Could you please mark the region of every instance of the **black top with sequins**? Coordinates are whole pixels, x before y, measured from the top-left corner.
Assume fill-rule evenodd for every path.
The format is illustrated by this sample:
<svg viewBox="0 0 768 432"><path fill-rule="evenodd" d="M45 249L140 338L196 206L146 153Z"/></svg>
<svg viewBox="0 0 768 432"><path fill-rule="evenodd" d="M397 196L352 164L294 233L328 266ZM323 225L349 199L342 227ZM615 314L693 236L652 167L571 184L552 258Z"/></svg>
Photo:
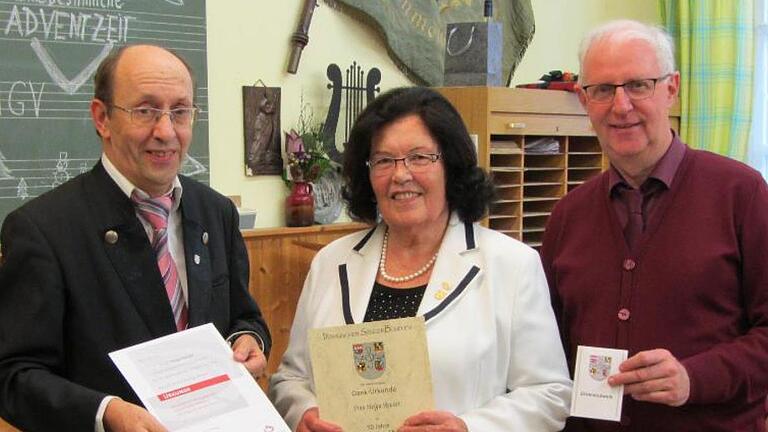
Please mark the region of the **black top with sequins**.
<svg viewBox="0 0 768 432"><path fill-rule="evenodd" d="M400 318L411 317L415 316L417 312L427 286L427 284L411 288L405 288L401 289L389 287L375 282L366 312L364 321L368 322Z"/></svg>

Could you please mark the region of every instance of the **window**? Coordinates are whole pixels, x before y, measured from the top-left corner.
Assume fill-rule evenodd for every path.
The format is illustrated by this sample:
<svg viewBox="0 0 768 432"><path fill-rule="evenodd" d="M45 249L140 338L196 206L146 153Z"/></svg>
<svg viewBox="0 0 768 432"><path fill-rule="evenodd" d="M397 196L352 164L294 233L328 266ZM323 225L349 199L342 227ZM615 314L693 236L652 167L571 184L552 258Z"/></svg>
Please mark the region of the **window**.
<svg viewBox="0 0 768 432"><path fill-rule="evenodd" d="M768 178L768 0L755 0L755 69L753 87L754 91L753 98L752 124L750 133L749 152L749 163L761 172L765 178Z"/></svg>

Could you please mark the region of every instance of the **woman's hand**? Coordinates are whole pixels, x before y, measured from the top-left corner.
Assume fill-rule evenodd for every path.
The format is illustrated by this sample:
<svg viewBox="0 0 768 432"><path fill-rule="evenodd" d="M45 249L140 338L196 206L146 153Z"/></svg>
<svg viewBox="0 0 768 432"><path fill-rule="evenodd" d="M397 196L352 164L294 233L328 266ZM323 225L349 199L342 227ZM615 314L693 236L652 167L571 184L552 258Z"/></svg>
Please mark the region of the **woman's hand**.
<svg viewBox="0 0 768 432"><path fill-rule="evenodd" d="M468 432L468 428L462 419L447 411L423 411L406 419L403 425L398 430L398 432Z"/></svg>
<svg viewBox="0 0 768 432"><path fill-rule="evenodd" d="M343 432L341 428L337 425L329 422L324 421L319 418L319 410L316 406L305 411L297 427L296 432Z"/></svg>

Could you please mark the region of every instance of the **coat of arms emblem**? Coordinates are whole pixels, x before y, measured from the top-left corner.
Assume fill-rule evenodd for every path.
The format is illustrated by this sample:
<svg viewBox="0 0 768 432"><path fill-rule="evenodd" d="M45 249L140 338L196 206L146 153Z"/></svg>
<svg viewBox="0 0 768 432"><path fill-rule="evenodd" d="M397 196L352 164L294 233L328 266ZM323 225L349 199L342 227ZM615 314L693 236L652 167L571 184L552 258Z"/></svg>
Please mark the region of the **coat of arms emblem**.
<svg viewBox="0 0 768 432"><path fill-rule="evenodd" d="M590 377L597 381L601 381L605 380L608 376L610 372L611 366L611 362L612 358L609 356L594 355L590 355L588 368Z"/></svg>
<svg viewBox="0 0 768 432"><path fill-rule="evenodd" d="M367 343L353 344L353 355L355 368L358 374L363 378L371 380L380 377L384 372L386 368L386 362L384 346L383 342L369 342Z"/></svg>

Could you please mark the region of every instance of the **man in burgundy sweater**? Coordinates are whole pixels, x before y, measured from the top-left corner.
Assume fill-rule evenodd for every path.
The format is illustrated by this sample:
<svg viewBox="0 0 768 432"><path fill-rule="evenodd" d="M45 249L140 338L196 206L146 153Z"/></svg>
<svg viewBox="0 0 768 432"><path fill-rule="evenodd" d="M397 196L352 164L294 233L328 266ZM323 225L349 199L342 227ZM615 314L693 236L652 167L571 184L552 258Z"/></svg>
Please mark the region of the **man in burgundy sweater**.
<svg viewBox="0 0 768 432"><path fill-rule="evenodd" d="M672 41L664 31L631 21L608 22L585 37L580 53L579 96L611 166L606 172L575 189L558 203L549 220L541 251L571 371L578 345L627 349L630 357L620 365L620 372L608 378L610 385L626 385L621 422L569 418L565 431L765 431L765 401L768 390L768 187L759 173L738 162L708 152L690 149L672 132L667 113L678 97L680 75L674 68Z"/></svg>

